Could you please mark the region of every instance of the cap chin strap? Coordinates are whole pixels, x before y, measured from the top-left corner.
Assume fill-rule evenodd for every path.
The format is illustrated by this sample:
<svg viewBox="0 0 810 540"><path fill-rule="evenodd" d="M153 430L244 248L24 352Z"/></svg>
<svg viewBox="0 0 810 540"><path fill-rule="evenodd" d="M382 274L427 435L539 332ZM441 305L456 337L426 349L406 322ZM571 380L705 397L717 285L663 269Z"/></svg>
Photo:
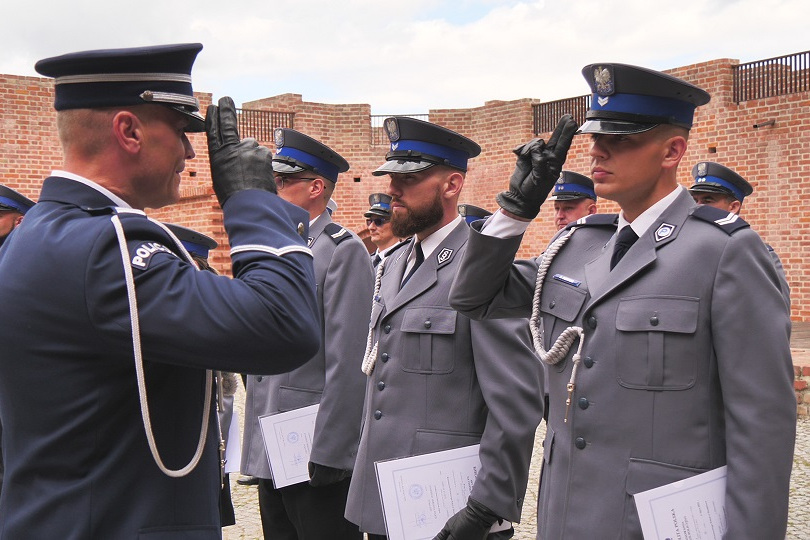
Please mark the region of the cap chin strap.
<svg viewBox="0 0 810 540"><path fill-rule="evenodd" d="M147 441L155 463L164 474L170 477L177 478L186 476L192 472L199 463L203 452L208 429L213 389L212 380L212 370L206 370L206 387L203 405L203 415L199 441L195 452L189 463L181 469L173 470L166 467L161 458L157 447L151 423L145 383L140 335L138 310L132 269L129 262L129 253L123 228L118 215L113 215L111 219L117 236L124 269L130 315L133 348L142 419ZM159 225L168 233L187 260L193 264L193 260L185 248L172 232L162 224L152 220Z"/></svg>
<svg viewBox="0 0 810 540"><path fill-rule="evenodd" d="M567 422L567 415L575 386L575 381L578 368L581 361L581 354L584 342L584 331L582 327L572 326L567 327L557 338L551 348L547 351L543 348L544 330L540 308L543 282L553 259L578 227L572 227L569 231L555 240L543 253L538 270L532 306L532 312L530 320L530 329L535 350L542 361L550 365L555 365L564 360L575 340L579 339L579 343L576 353L572 356L573 367L567 388L568 392L568 397L566 401L566 413L564 421Z"/></svg>

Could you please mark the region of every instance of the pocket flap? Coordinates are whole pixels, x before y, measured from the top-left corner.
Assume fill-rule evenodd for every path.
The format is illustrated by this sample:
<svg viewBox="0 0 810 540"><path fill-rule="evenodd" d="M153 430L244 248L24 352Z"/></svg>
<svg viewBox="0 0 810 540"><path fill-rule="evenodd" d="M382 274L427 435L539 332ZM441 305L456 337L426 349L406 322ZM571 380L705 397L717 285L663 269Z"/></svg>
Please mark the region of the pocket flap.
<svg viewBox="0 0 810 540"><path fill-rule="evenodd" d="M666 332L683 333L694 333L697 327L699 304L699 299L691 297L663 296L646 296L621 299L619 303L616 321L617 330L624 331Z"/></svg>
<svg viewBox="0 0 810 540"><path fill-rule="evenodd" d="M691 477L707 471L707 469L688 467L661 462L631 458L629 465L626 486L626 493L631 495Z"/></svg>
<svg viewBox="0 0 810 540"><path fill-rule="evenodd" d="M584 289L565 283L554 280L547 279L543 285L542 301L540 307L541 311L552 316L568 322L572 322L580 311L586 299L587 293Z"/></svg>
<svg viewBox="0 0 810 540"><path fill-rule="evenodd" d="M457 313L453 310L448 308L434 307L419 307L405 310L401 327L402 332L409 332L427 334L453 334L455 331Z"/></svg>
<svg viewBox="0 0 810 540"><path fill-rule="evenodd" d="M278 407L280 411L288 411L320 403L322 393L318 391L284 386L278 388Z"/></svg>

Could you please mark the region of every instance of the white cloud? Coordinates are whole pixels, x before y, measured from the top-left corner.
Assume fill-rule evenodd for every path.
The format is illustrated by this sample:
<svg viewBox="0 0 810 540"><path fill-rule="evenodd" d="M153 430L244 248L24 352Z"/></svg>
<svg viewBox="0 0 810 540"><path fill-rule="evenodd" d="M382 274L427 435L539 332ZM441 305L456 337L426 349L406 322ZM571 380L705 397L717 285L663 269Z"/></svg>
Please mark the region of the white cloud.
<svg viewBox="0 0 810 540"><path fill-rule="evenodd" d="M550 100L583 94L588 90L580 74L581 67L592 62L617 61L664 69L719 58L736 58L744 62L806 50L803 26L810 9L805 0L716 0L665 4L643 0L608 1L414 0L407 2L301 0L284 4L257 0L198 1L190 14L186 4L172 3L146 9L137 4L96 0L80 0L68 3L34 0L18 13L5 13L0 23L0 73L35 75L33 64L38 58L84 49L195 41L205 44L194 69L195 89L233 96L238 103L288 92L303 94L305 100L332 103L370 103L375 113L425 112L430 108L475 107L489 100L529 97Z"/></svg>

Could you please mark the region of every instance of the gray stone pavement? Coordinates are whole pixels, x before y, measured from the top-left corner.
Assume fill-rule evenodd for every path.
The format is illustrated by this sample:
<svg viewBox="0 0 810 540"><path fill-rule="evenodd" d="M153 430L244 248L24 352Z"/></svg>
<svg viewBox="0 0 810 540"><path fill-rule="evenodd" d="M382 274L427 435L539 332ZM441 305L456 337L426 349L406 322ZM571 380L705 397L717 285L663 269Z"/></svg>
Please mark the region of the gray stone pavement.
<svg viewBox="0 0 810 540"><path fill-rule="evenodd" d="M790 503L787 540L802 540L810 538L810 462L810 418L799 418L797 426L797 434L790 494ZM263 539L258 509L256 486L243 486L236 484L237 475L231 475L232 495L236 512L237 524L223 529L224 540L251 539ZM536 501L540 469L542 461L542 442L545 435L545 424L541 423L537 431L534 454L532 458L529 482L524 505L522 522L516 526L515 540L534 540L536 530ZM244 392L240 384L240 389L236 396L235 403L241 420L243 414Z"/></svg>

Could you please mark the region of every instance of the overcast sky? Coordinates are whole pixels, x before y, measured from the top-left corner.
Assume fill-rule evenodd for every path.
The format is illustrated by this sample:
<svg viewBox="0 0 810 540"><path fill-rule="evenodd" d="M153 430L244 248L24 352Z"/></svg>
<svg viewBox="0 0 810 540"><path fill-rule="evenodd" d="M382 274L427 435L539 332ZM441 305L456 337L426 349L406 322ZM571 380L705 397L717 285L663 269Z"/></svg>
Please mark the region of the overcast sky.
<svg viewBox="0 0 810 540"><path fill-rule="evenodd" d="M199 41L204 45L193 70L194 89L214 93L214 99L230 94L238 104L283 93L302 93L304 101L330 103L369 103L374 114L423 114L430 109L477 107L490 100L535 98L547 101L585 94L589 91L579 71L585 64L608 61L635 64L662 70L719 58L731 58L746 62L810 50L808 0L716 0L663 2L655 0L399 0L224 0L197 0L193 2L90 0L27 0L5 8L0 19L0 74L36 75L33 66L38 59L81 50Z"/></svg>

